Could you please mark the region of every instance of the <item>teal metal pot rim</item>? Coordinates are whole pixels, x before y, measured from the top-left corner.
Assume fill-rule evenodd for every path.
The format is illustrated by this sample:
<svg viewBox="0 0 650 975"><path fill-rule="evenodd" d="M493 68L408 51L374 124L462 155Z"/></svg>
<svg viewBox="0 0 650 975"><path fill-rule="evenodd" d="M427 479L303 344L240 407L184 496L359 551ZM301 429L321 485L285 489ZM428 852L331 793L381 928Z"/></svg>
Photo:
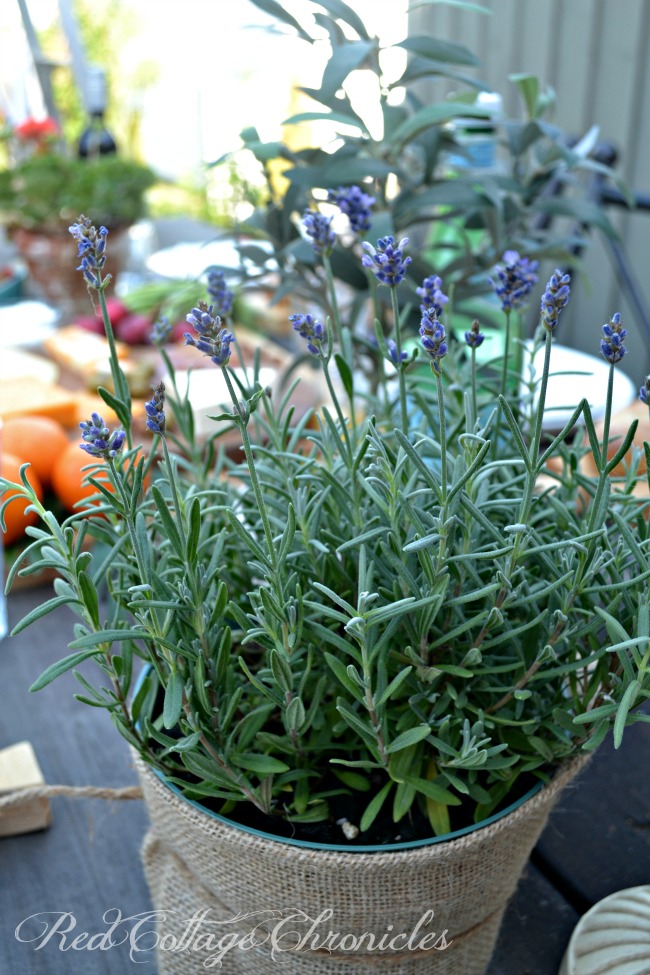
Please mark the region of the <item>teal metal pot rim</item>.
<svg viewBox="0 0 650 975"><path fill-rule="evenodd" d="M435 845L460 838L497 822L516 810L540 791L545 783L540 781L519 799L500 811L477 823L449 833L413 841L372 845L331 844L307 841L277 835L246 826L210 810L197 801L187 798L178 786L168 781L164 774L155 768L148 766L164 786L199 812L224 825L256 837L269 841L301 848L328 852L365 853L380 853L404 851ZM151 665L146 665L138 676L135 687L136 694L147 671L151 669Z"/></svg>
<svg viewBox="0 0 650 975"><path fill-rule="evenodd" d="M177 786L169 782L158 769L150 768L163 784L180 798L198 811L227 826L256 837L270 841L297 847L328 852L365 853L381 853L403 851L430 846L460 838L499 821L516 810L540 791L543 786L541 781L534 786L522 797L504 809L477 823L446 834L413 841L370 845L329 844L296 839L277 835L246 826L214 812L195 800L188 799Z"/></svg>

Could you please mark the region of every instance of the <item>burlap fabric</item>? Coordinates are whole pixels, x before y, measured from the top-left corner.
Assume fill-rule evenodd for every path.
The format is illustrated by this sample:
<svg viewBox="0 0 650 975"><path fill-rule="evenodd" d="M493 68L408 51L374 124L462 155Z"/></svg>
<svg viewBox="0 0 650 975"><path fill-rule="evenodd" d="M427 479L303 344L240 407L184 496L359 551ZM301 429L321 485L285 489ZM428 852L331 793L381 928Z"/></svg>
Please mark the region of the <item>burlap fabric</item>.
<svg viewBox="0 0 650 975"><path fill-rule="evenodd" d="M229 975L271 975L275 971L298 975L360 975L376 971L393 975L483 975L492 954L503 912L559 793L584 765L583 758L568 763L539 793L502 819L458 839L410 850L374 854L306 849L252 835L209 816L180 797L139 761L138 767L152 823L143 846L144 867L155 907L159 912L157 957L160 975L192 975L210 969Z"/></svg>

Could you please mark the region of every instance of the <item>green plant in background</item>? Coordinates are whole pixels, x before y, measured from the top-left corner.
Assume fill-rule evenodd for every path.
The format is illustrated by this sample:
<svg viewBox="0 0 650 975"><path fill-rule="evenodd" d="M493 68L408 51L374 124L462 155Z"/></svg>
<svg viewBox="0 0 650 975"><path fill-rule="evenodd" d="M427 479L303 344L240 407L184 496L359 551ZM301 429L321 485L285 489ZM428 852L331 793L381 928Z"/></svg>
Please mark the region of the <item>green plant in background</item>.
<svg viewBox="0 0 650 975"><path fill-rule="evenodd" d="M253 807L275 824L336 821L342 809L366 842L382 818L402 829L408 820L419 835L448 832L461 806L478 822L511 797L528 776L544 779L566 756L596 747L611 730L618 746L627 723L649 719L640 707L650 698L649 501L634 497L637 463L620 479L610 477L632 441L635 424L609 460L607 431L600 443L585 399L549 444L541 442L545 395L558 319L569 298L569 275L553 273L542 296L537 342L545 347L544 369L523 400L482 375L474 355L483 338L478 322L458 341L449 335L449 305L440 296L421 313L419 350L407 350L410 325L397 313L390 338L376 325L375 340L356 352L372 359L379 378L376 394L358 383L349 328L304 312L291 321L323 375L330 399L315 415L294 423L290 388L276 402L251 373L232 366L233 333L224 327L216 306L201 302L187 315L187 343L211 360L224 384L225 405L206 444L194 441L191 404L170 384L157 386L145 408L154 442L146 453L132 441L129 390L115 352L105 298L106 231L82 216L72 227L85 281L97 294L111 348L115 394L100 390L123 426L111 432L96 413L81 428L98 500L60 522L39 503L23 466L20 484L0 482L33 505L42 526L27 529L34 540L9 573L8 590L17 574L56 568L55 594L18 624L14 633L63 604L78 614L69 655L53 663L34 684L34 691L91 657L98 667L96 680L76 671L83 702L107 710L118 729L147 762L191 796L236 819ZM406 283L410 244L387 237L366 248L365 268L392 297ZM502 307L531 295L536 276L529 260L517 257L496 278ZM610 364L605 430L609 429L613 374L624 353L626 333L618 313L604 326L600 352ZM307 224L317 262L334 246L327 221ZM239 433L244 457L230 460L219 438L234 427ZM224 310L232 300L222 279L214 278L211 298ZM597 463L595 478L581 472L586 453ZM343 399L331 378L334 367L343 381ZM149 666L134 693L140 660ZM87 551L88 536L102 544Z"/></svg>
<svg viewBox="0 0 650 975"><path fill-rule="evenodd" d="M113 230L127 226L145 216L145 191L154 184L156 177L148 167L120 156L105 156L90 161L62 154L56 147L44 153L33 155L0 173L0 220L10 228L16 226L48 232L60 232L61 222L72 220L83 206L101 215L101 221Z"/></svg>
<svg viewBox="0 0 650 975"><path fill-rule="evenodd" d="M271 15L309 45L326 35L332 50L318 87L300 89L312 98L314 107L287 120L287 125L327 123L336 134L328 143L293 152L283 141L263 142L253 127L242 130L243 147L256 157L269 183L269 201L241 225L241 253L257 272L268 264L271 255L281 275L275 298L300 295L333 316L332 289L298 230L298 220L307 208L321 207L327 189L356 186L375 199L372 219L373 237L407 235L419 245L402 291L402 304L418 305L414 287L429 275L441 275L453 294L456 313L465 313L468 321L480 310L481 316L498 316L497 305L475 303L476 297L487 293L486 274L508 249L527 254L530 259L573 265L572 246L585 240L592 228L611 234L615 233L602 211L588 200L582 176L591 171L610 172L588 157L593 146L590 136L570 148L566 135L544 119L554 99L530 75L513 76L525 110L524 120L496 119L500 146L498 168L474 168L461 130L483 124L493 110L481 106L475 96L485 87L472 73L479 61L466 47L429 36L409 36L393 47L409 55L400 77L388 78L382 68L385 51L351 6L337 0L305 0L299 5L300 21L273 0L252 0L255 6ZM366 312L371 299L375 313L389 328L390 305L358 266L358 237L351 226L348 236L340 236L330 258L346 323L352 327L362 315L367 328L374 315ZM435 103L424 102L419 92L422 80L454 81L460 94ZM359 70L371 76L366 89L374 111L363 112L346 92L346 82ZM271 162L284 161L285 190L279 193L271 175ZM384 125L379 137L371 133L368 119L378 114Z"/></svg>

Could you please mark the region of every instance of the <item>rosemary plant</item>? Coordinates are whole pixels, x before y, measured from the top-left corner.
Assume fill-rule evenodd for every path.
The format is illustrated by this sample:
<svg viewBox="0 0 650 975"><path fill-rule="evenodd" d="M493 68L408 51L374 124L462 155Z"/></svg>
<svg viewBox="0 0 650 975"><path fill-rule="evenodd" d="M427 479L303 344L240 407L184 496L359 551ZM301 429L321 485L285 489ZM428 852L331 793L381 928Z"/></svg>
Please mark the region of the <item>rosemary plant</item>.
<svg viewBox="0 0 650 975"><path fill-rule="evenodd" d="M148 452L133 444L128 387L113 353L114 392L100 391L123 425L111 432L96 413L81 429L97 497L61 522L37 500L25 465L16 489L42 519L8 577L55 567L55 595L18 624L16 631L64 604L79 615L69 653L34 681L33 691L92 657L98 680L78 671L81 701L104 709L136 752L186 793L237 819L243 806L291 824L326 821L344 806L364 839L377 819L417 822L424 835L449 831L459 806L480 822L531 778L545 779L568 755L595 748L611 730L618 746L627 723L649 719L642 706L650 694L649 501L634 496L639 458L636 454L622 479L611 475L633 442L634 426L613 452L607 431L599 442L588 402L582 399L563 429L550 437L543 428L545 395L560 312L569 298L569 278L557 270L544 290L537 342L545 345L544 371L526 395L505 382L510 363L482 366L476 354L484 339L477 321L462 339L454 336L440 279L423 283L421 336L404 334L398 297L409 242L384 238L365 248L364 264L391 293L395 327L389 339L378 326L374 345L304 313L291 318L325 380L329 402L313 415L294 422L291 385L276 403L251 374L232 368L236 330L203 301L188 314L187 341L221 370L231 399L205 443L194 441L190 405L172 382L157 386L146 408L152 443ZM85 279L106 316L105 231L81 216L73 228ZM604 328L601 353L610 364L605 431L610 426L612 375L624 353L625 330L617 313ZM353 358L374 358L377 393L358 387ZM496 275L508 312L521 297L517 275ZM241 461L229 460L219 438L235 426L243 448ZM311 219L325 261L331 228ZM509 254L505 265L525 270L530 292L534 268ZM597 477L582 472L585 452L596 458Z"/></svg>

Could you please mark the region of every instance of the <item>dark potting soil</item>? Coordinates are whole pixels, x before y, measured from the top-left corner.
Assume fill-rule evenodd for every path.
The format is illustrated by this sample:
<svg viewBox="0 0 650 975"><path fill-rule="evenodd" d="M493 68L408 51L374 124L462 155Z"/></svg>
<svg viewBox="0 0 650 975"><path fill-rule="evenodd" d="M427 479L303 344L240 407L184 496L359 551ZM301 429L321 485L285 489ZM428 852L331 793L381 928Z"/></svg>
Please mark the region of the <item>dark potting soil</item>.
<svg viewBox="0 0 650 975"><path fill-rule="evenodd" d="M291 822L279 815L266 815L247 802L240 802L224 817L243 826L281 837L313 843L347 846L379 846L396 843L412 842L430 838L433 834L428 818L416 799L409 812L396 824L392 819L392 796L388 798L370 828L352 838L347 838L343 830L343 820L357 827L367 805L386 780L378 778L371 791L364 793L352 793L328 797L329 813L327 819L317 822L302 823ZM494 809L497 813L513 804L527 794L540 781L532 773L520 777L511 793ZM474 825L473 804L462 803L449 809L452 832ZM212 812L219 813L223 802L203 797L198 803ZM332 776L332 782L325 783L324 791L329 787L340 788L342 784Z"/></svg>

